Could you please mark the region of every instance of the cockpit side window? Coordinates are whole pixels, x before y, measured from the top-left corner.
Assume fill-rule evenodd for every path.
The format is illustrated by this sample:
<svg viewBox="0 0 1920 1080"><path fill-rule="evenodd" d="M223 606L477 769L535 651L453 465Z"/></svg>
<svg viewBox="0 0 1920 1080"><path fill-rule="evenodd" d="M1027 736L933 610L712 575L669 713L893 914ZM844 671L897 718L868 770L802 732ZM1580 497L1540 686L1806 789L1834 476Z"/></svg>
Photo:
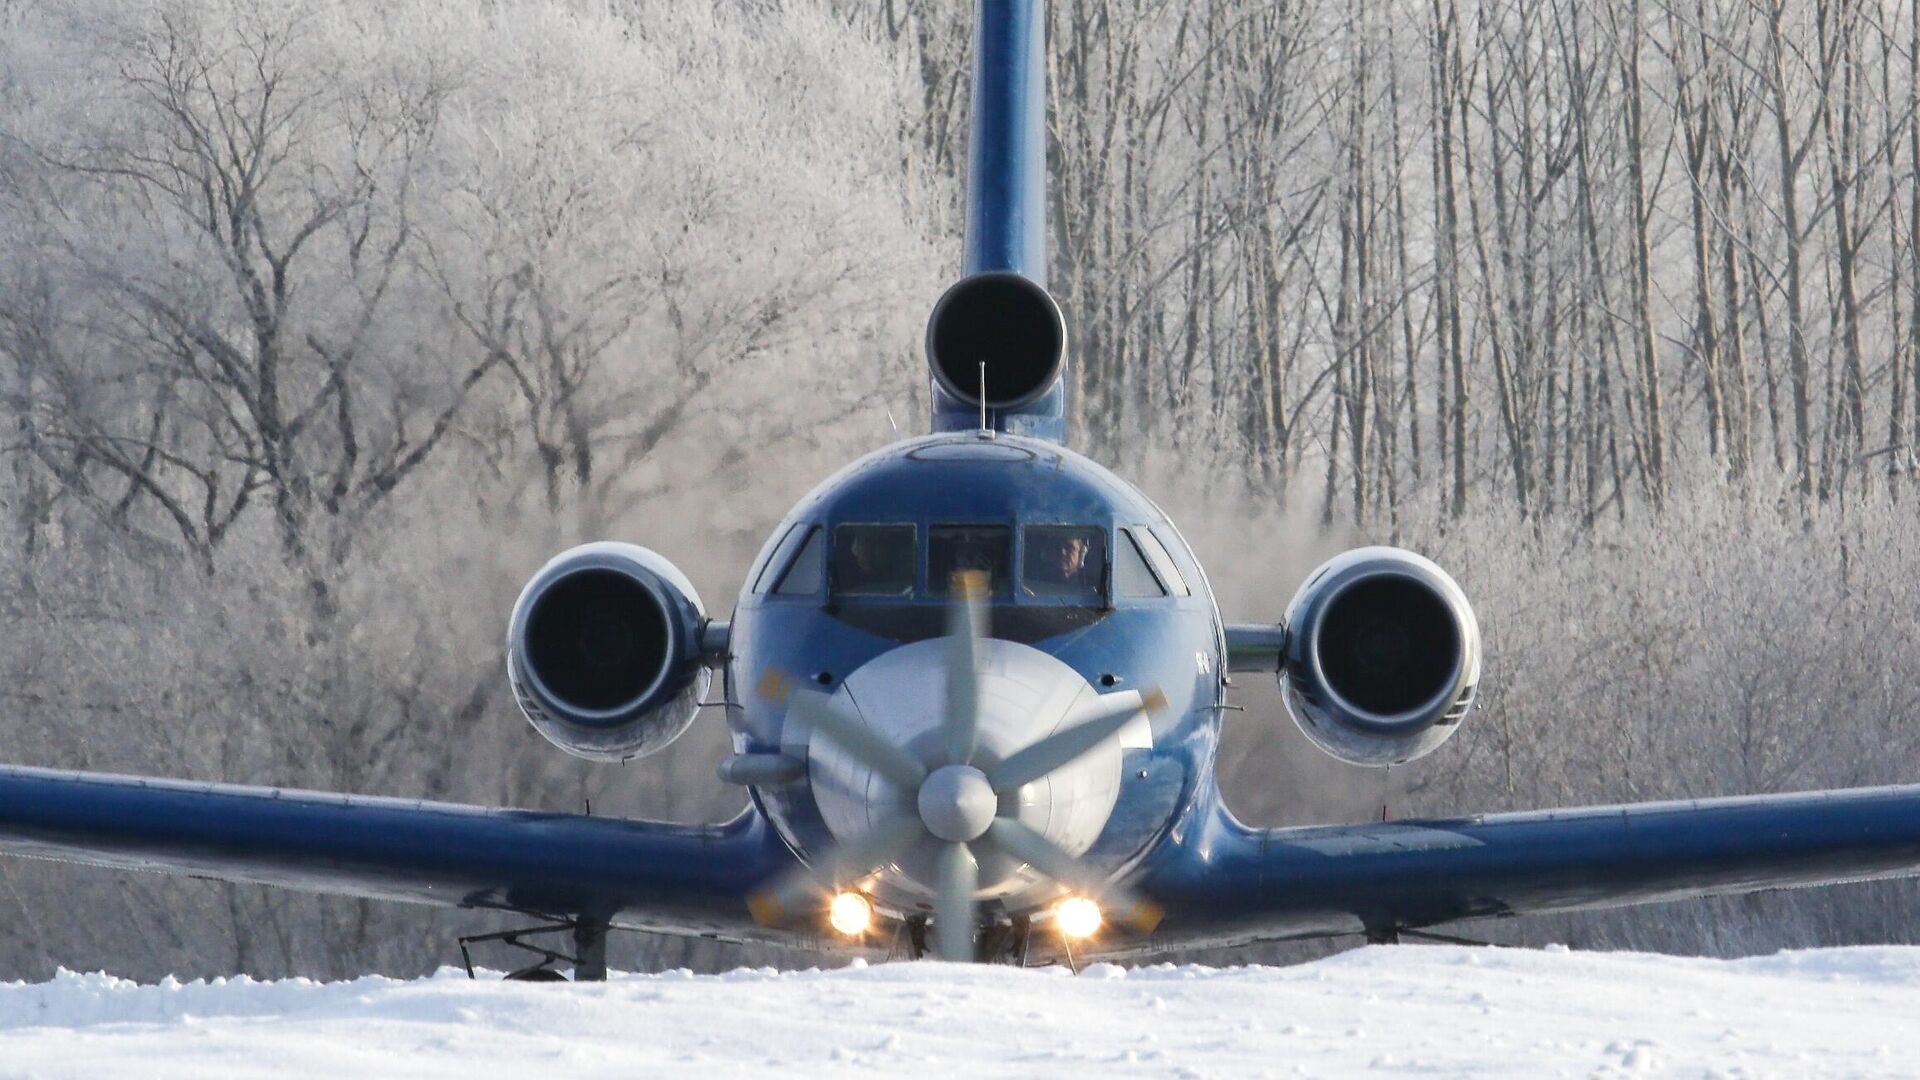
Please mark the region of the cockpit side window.
<svg viewBox="0 0 1920 1080"><path fill-rule="evenodd" d="M815 596L821 587L824 568L824 551L823 530L813 527L808 529L804 543L780 579L774 591L777 596Z"/></svg>
<svg viewBox="0 0 1920 1080"><path fill-rule="evenodd" d="M809 533L811 526L804 523L796 523L782 536L774 551L767 558L754 582L753 590L756 594L769 592L780 576L782 568L787 565L794 550Z"/></svg>
<svg viewBox="0 0 1920 1080"><path fill-rule="evenodd" d="M1035 525L1024 528L1024 551L1022 563L1022 587L1028 595L1047 597L1072 597L1094 604L1100 601L1106 561L1104 530L1093 526Z"/></svg>
<svg viewBox="0 0 1920 1080"><path fill-rule="evenodd" d="M1150 568L1140 545L1140 538L1134 529L1119 529L1114 570L1114 586L1116 595L1127 598L1160 597L1167 595L1166 590Z"/></svg>
<svg viewBox="0 0 1920 1080"><path fill-rule="evenodd" d="M914 591L916 563L916 527L910 524L844 524L834 528L832 569L834 594L838 596L910 596Z"/></svg>
<svg viewBox="0 0 1920 1080"><path fill-rule="evenodd" d="M934 525L929 529L928 587L931 594L937 596L950 595L955 574L968 571L979 571L988 574L990 596L1004 596L1010 592L1011 544L1011 529L1003 525Z"/></svg>
<svg viewBox="0 0 1920 1080"><path fill-rule="evenodd" d="M1143 551L1156 573L1173 593L1180 596L1191 596L1191 591L1168 552L1154 533L1144 526L1132 530L1139 540Z"/></svg>

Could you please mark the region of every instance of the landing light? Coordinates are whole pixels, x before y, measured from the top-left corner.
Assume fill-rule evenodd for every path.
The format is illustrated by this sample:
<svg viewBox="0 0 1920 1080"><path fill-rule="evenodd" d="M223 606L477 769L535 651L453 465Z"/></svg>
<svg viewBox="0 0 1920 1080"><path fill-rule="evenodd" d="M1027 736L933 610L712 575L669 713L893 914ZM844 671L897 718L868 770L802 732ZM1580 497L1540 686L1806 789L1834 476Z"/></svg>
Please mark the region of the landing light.
<svg viewBox="0 0 1920 1080"><path fill-rule="evenodd" d="M1055 910L1055 921L1062 934L1071 939L1084 939L1096 933L1102 925L1102 914L1098 905L1092 900L1082 897L1071 897L1058 904Z"/></svg>
<svg viewBox="0 0 1920 1080"><path fill-rule="evenodd" d="M829 908L829 920L833 928L840 933L850 937L860 935L868 929L872 918L871 904L861 895L853 892L842 892L834 895Z"/></svg>

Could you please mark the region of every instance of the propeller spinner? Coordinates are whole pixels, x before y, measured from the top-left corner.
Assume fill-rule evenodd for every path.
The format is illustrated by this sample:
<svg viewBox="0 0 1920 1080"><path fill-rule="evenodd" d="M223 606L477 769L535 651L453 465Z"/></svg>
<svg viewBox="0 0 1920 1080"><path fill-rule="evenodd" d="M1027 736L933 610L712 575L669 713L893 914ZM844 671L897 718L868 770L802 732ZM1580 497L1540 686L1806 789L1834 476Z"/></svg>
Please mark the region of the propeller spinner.
<svg viewBox="0 0 1920 1080"><path fill-rule="evenodd" d="M885 738L836 697L797 688L789 691L788 710L852 758L909 795L916 812L876 826L824 851L811 866L778 879L750 900L757 920L774 925L817 906L821 894L924 850L932 864L934 952L944 960L974 960L980 871L975 850L992 850L1100 901L1108 916L1145 932L1159 922L1159 909L1014 816L1002 813L1002 798L1078 761L1125 728L1141 711L1157 711L1166 701L1157 689L1090 696L1075 704L1054 733L983 767L980 739L982 642L987 632L987 575L973 570L956 575L944 646L945 689L940 720L940 748L929 762ZM793 687L793 680L775 679L771 685Z"/></svg>

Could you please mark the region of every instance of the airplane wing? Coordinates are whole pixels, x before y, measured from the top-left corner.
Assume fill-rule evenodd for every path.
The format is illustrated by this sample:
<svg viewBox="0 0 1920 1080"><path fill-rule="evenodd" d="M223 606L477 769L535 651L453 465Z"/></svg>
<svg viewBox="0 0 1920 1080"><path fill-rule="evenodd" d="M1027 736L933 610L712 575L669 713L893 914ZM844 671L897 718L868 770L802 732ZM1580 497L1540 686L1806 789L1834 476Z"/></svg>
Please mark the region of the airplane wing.
<svg viewBox="0 0 1920 1080"><path fill-rule="evenodd" d="M1348 933L1378 936L1472 918L1553 913L1920 874L1920 785L1317 827L1249 829L1222 810L1180 845L1187 857L1164 860L1137 884L1166 909L1164 920L1144 948L1197 947Z"/></svg>
<svg viewBox="0 0 1920 1080"><path fill-rule="evenodd" d="M590 916L623 927L728 940L767 940L770 934L754 925L745 899L752 888L795 861L757 812L749 810L724 826L692 826L408 800L175 781L20 767L0 767L0 853L276 886L347 896L515 911L545 917Z"/></svg>

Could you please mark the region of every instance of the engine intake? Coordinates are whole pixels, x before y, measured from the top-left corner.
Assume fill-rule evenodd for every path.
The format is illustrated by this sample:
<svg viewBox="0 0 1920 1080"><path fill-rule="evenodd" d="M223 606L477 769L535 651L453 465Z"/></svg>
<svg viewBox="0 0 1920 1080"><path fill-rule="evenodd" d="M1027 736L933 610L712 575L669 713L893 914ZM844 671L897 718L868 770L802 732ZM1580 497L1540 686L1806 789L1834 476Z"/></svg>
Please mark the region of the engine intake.
<svg viewBox="0 0 1920 1080"><path fill-rule="evenodd" d="M691 722L712 681L700 655L704 610L691 582L666 559L642 546L602 541L575 547L554 558L533 577L515 603L509 626L508 673L522 711L535 729L566 752L594 760L617 761L656 752L677 738Z"/></svg>
<svg viewBox="0 0 1920 1080"><path fill-rule="evenodd" d="M1463 591L1441 568L1426 558L1395 547L1369 547L1347 552L1326 563L1307 579L1289 606L1280 676L1289 711L1304 734L1329 755L1356 765L1394 765L1424 756L1451 736L1469 709L1479 680L1481 647L1477 622Z"/></svg>
<svg viewBox="0 0 1920 1080"><path fill-rule="evenodd" d="M982 364L984 368L985 407L996 409L1018 408L1043 396L1059 378L1065 354L1066 331L1063 313L1045 288L1016 272L991 272L969 276L951 286L937 302L929 319L926 348L934 380L947 395L978 408L982 403Z"/></svg>

